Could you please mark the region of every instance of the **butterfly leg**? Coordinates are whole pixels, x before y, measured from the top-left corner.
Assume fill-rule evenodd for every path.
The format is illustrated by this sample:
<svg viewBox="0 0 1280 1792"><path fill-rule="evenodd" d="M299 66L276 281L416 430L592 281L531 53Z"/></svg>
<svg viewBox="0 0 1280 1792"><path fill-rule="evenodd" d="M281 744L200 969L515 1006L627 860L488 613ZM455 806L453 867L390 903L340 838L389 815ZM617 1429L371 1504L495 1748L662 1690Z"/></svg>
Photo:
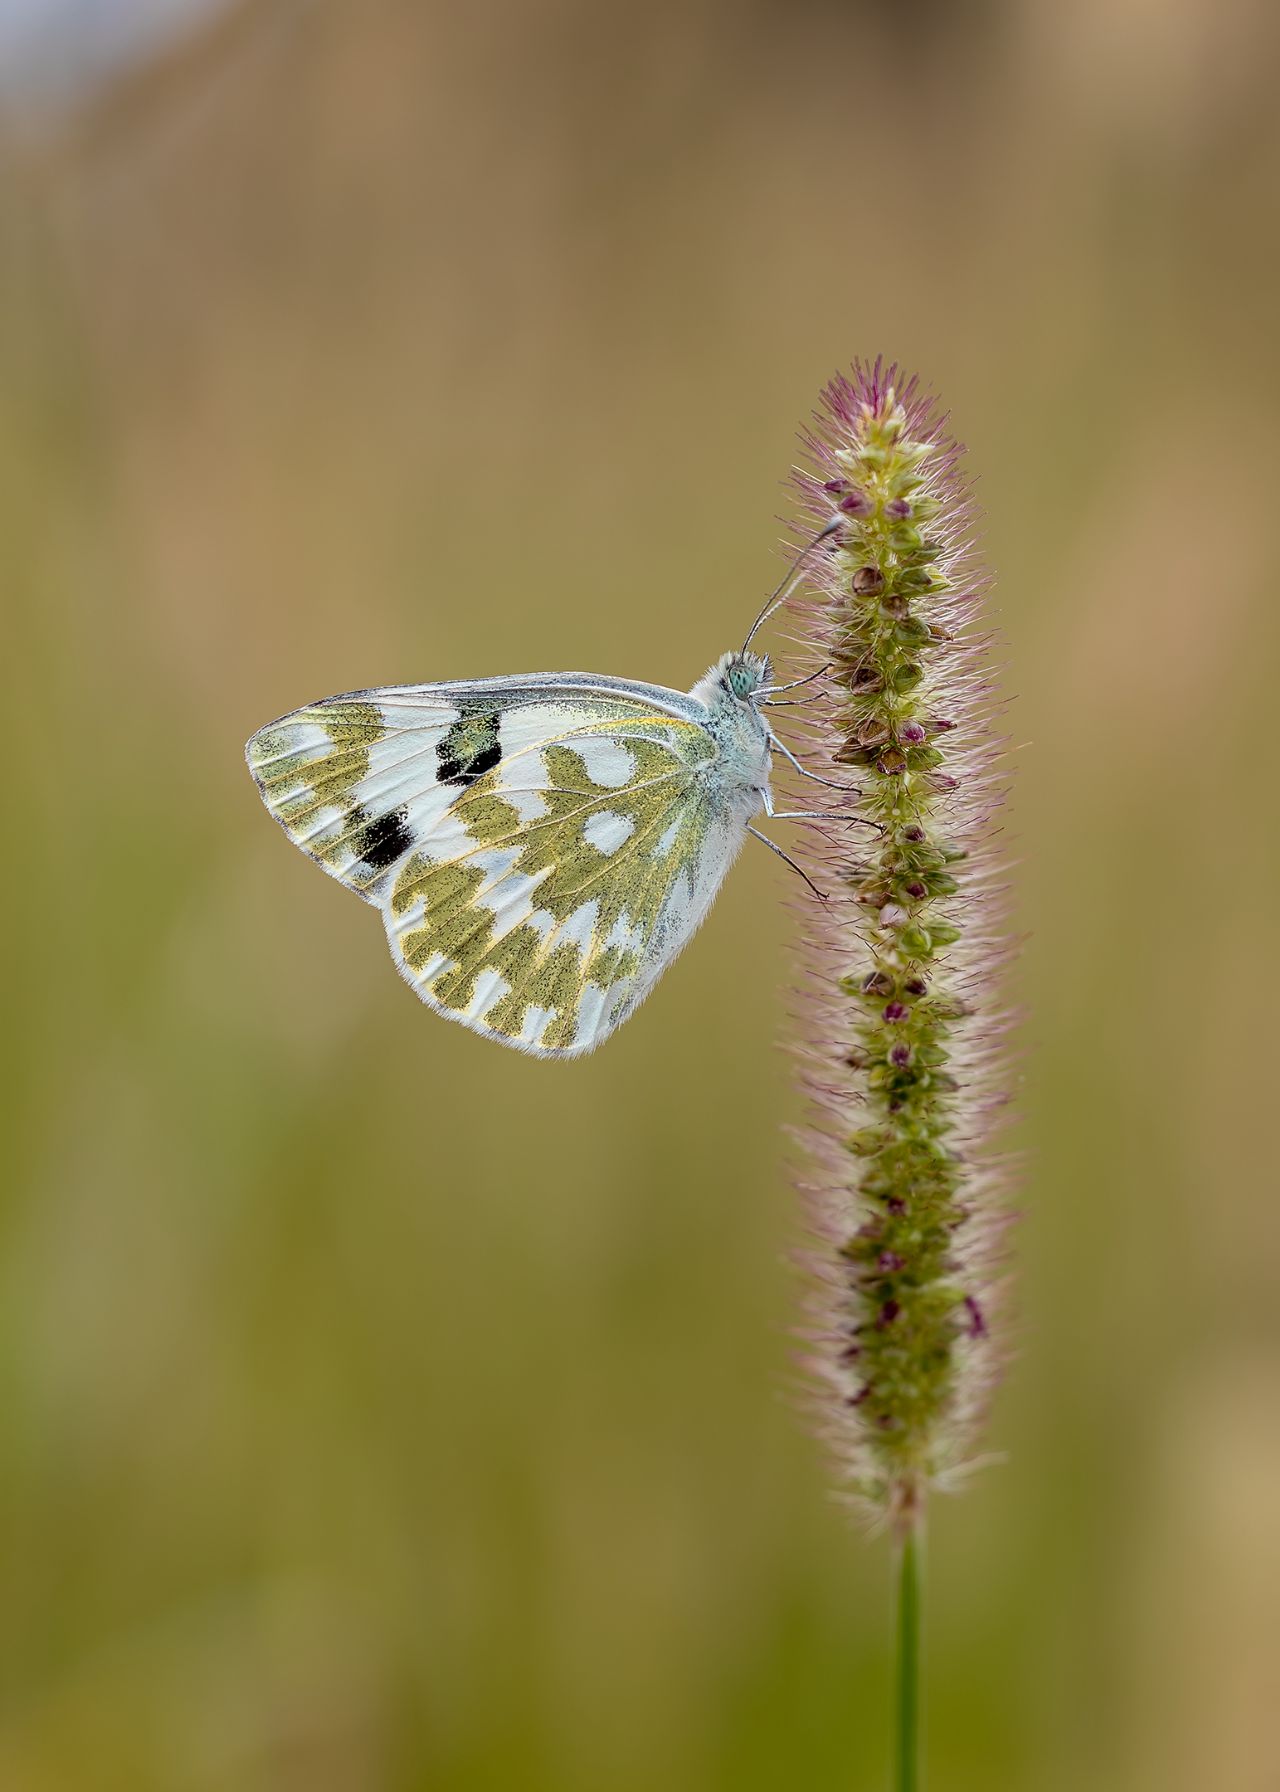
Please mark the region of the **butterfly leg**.
<svg viewBox="0 0 1280 1792"><path fill-rule="evenodd" d="M871 827L878 832L884 832L880 825L863 816L847 812L813 811L778 811L774 810L771 791L766 787L760 791L764 811L770 820L844 821L855 822Z"/></svg>
<svg viewBox="0 0 1280 1792"><path fill-rule="evenodd" d="M840 820L865 822L870 826L869 818L851 812L818 810L814 811L802 811L773 811L769 819L784 820L824 820L835 821Z"/></svg>
<svg viewBox="0 0 1280 1792"><path fill-rule="evenodd" d="M780 846L748 824L746 831L785 861L806 883L818 898L824 901L829 900L827 894L818 887L802 868Z"/></svg>
<svg viewBox="0 0 1280 1792"><path fill-rule="evenodd" d="M766 812L771 820L798 820L818 822L845 821L867 826L880 834L884 831L881 825L864 816L848 812L833 811L774 811L771 806L766 806Z"/></svg>
<svg viewBox="0 0 1280 1792"><path fill-rule="evenodd" d="M769 738L774 748L781 753L800 775L831 788L845 791L852 794L860 794L857 787L847 786L824 778L808 770L773 732L769 730Z"/></svg>
<svg viewBox="0 0 1280 1792"><path fill-rule="evenodd" d="M832 669L832 663L828 662L817 670L804 677L779 685L764 688L757 694L764 700L772 699L779 692L793 690L813 682Z"/></svg>

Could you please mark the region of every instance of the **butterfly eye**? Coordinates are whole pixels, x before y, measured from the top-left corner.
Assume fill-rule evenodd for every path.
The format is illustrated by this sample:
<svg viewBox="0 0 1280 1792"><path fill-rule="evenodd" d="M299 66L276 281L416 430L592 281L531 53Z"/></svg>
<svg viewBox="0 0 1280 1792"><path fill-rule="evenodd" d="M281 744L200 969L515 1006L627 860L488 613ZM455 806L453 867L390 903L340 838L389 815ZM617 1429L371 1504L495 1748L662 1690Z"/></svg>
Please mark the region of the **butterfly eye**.
<svg viewBox="0 0 1280 1792"><path fill-rule="evenodd" d="M734 696L740 699L748 698L757 688L759 681L759 673L755 667L745 662L737 662L729 667L728 678L729 688Z"/></svg>

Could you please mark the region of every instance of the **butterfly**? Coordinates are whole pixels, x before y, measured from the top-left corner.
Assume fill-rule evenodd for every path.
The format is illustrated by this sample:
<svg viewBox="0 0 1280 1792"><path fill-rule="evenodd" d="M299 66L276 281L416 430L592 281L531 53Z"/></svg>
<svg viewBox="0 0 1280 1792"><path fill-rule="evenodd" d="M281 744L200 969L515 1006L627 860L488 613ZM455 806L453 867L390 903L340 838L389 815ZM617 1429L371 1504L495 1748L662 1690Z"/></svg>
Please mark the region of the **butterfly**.
<svg viewBox="0 0 1280 1792"><path fill-rule="evenodd" d="M700 924L748 833L788 857L750 824L762 812L774 816L769 771L775 748L811 777L771 730L763 708L775 690L769 659L750 651L725 654L689 692L592 674L552 673L354 691L314 703L265 726L248 741L246 759L266 806L299 848L380 911L395 965L424 1004L483 1035L540 1057L577 1057L599 1044L631 1015Z"/></svg>

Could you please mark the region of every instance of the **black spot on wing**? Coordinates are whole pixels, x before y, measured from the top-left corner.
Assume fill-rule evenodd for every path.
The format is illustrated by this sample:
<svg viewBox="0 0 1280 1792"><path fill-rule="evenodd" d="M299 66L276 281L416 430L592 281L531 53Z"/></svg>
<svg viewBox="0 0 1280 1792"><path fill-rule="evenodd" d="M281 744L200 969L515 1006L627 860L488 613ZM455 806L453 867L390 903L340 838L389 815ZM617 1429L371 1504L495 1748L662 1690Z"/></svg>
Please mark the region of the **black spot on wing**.
<svg viewBox="0 0 1280 1792"><path fill-rule="evenodd" d="M465 715L447 730L436 745L437 775L440 782L467 786L498 765L502 757L502 750L499 740L499 715L495 713Z"/></svg>
<svg viewBox="0 0 1280 1792"><path fill-rule="evenodd" d="M502 750L495 737L493 745L482 750L474 759L468 767L468 775L472 780L497 767L502 757Z"/></svg>
<svg viewBox="0 0 1280 1792"><path fill-rule="evenodd" d="M354 849L361 861L377 872L392 865L407 853L413 845L413 838L407 824L407 809L401 807L367 822L353 840Z"/></svg>

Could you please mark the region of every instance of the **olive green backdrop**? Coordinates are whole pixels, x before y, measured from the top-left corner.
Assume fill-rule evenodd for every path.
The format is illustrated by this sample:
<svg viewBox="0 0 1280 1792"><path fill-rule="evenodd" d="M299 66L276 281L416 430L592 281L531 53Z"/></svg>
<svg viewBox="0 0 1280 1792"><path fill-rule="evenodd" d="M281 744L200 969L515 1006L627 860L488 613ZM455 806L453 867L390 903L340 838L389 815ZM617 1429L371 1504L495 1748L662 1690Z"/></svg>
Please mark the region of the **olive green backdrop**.
<svg viewBox="0 0 1280 1792"><path fill-rule="evenodd" d="M50 128L9 133L0 149L0 568L5 600L6 1183L0 1261L0 1783L19 1792L846 1792L885 1784L887 1547L850 1529L788 1395L798 1207L788 1181L787 869L753 848L694 946L628 1028L587 1063L536 1064L425 1013L393 974L375 917L289 849L260 807L240 757L252 729L311 697L371 683L574 666L687 685L741 633L772 577L793 434L826 377L857 353L901 356L944 395L980 475L1019 768L1013 818L1026 1033L1017 1356L990 1437L1006 1460L933 1515L927 1602L932 1792L1266 1792L1280 1783L1280 1499L1275 1132L1277 262L1276 14L1257 0L946 6L263 3L234 9Z"/></svg>

